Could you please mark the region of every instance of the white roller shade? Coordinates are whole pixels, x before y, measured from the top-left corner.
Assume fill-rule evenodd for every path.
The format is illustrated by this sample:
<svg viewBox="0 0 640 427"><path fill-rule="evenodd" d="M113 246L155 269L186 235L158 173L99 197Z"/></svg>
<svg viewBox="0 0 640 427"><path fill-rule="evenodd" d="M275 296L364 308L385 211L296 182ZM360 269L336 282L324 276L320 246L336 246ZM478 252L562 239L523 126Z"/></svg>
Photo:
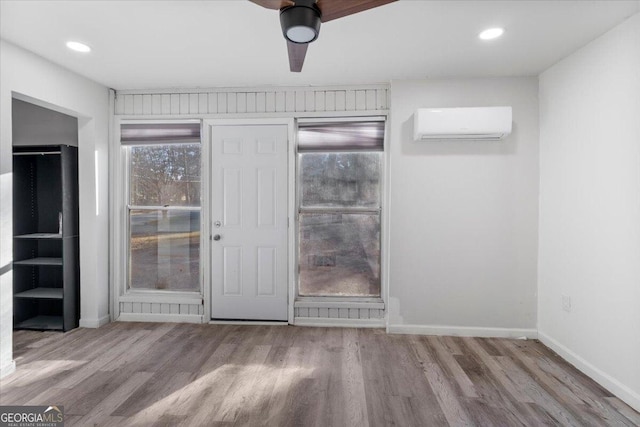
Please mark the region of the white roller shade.
<svg viewBox="0 0 640 427"><path fill-rule="evenodd" d="M325 151L383 151L384 145L384 121L368 121L364 122L334 122L300 123L298 129L298 152Z"/></svg>
<svg viewBox="0 0 640 427"><path fill-rule="evenodd" d="M126 145L167 144L170 143L199 143L201 140L201 127L200 122L184 122L180 123L165 123L121 124L121 144Z"/></svg>

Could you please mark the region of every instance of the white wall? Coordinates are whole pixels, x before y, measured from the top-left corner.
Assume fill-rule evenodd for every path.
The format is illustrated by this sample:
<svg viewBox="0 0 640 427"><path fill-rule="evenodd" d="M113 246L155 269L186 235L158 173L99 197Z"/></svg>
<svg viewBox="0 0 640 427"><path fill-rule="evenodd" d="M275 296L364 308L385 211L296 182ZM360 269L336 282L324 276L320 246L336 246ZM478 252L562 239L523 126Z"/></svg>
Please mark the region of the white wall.
<svg viewBox="0 0 640 427"><path fill-rule="evenodd" d="M10 264L12 259L12 152L12 96L77 117L79 129L80 233L81 303L81 326L95 326L108 320L108 238L107 177L108 109L109 97L107 88L49 62L12 44L0 39L0 266L0 375L5 375L12 370L12 277ZM98 154L99 187L96 194L95 150ZM96 216L96 202L100 210Z"/></svg>
<svg viewBox="0 0 640 427"><path fill-rule="evenodd" d="M399 81L392 82L391 94L390 185L390 250L388 329L392 332L506 336L535 335L536 317L536 296L538 169L538 92L537 77L511 78ZM513 107L513 133L502 142L413 142L413 113L419 107L468 107L509 105Z"/></svg>
<svg viewBox="0 0 640 427"><path fill-rule="evenodd" d="M640 411L640 13L625 22L544 72L540 77L540 193L539 297L538 322L541 340ZM571 312L562 310L562 295L571 297Z"/></svg>
<svg viewBox="0 0 640 427"><path fill-rule="evenodd" d="M47 145L56 145L61 144L78 146L78 122L77 118L32 104L15 98L12 102L12 142L13 146L37 145L49 144Z"/></svg>

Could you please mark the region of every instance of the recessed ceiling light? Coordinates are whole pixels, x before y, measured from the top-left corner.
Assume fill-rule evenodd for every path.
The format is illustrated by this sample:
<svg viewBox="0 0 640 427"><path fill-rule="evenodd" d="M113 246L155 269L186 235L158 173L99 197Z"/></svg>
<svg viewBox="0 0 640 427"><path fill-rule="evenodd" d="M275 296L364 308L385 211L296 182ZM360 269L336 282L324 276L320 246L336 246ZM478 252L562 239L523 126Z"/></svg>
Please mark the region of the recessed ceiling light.
<svg viewBox="0 0 640 427"><path fill-rule="evenodd" d="M479 34L479 38L483 40L491 40L499 37L504 33L504 29L502 28L491 28L483 31Z"/></svg>
<svg viewBox="0 0 640 427"><path fill-rule="evenodd" d="M67 41L66 46L70 49L78 52L87 53L91 51L91 48L87 45L79 42L73 41Z"/></svg>

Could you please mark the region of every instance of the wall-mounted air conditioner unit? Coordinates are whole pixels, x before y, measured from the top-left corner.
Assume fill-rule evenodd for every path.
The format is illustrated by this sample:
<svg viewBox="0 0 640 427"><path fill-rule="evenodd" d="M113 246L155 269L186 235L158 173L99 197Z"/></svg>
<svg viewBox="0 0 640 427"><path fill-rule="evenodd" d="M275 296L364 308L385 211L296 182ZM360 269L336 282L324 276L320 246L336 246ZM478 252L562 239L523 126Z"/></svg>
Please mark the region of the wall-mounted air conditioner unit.
<svg viewBox="0 0 640 427"><path fill-rule="evenodd" d="M419 108L414 115L414 137L415 141L426 140L494 140L501 139L512 132L512 108L508 106L498 107L450 108Z"/></svg>

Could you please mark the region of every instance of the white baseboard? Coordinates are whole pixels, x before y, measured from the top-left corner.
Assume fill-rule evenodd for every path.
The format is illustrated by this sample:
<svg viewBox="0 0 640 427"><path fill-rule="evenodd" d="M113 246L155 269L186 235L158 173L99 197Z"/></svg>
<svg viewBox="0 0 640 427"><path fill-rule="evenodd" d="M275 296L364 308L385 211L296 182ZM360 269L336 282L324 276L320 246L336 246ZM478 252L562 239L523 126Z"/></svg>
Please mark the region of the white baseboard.
<svg viewBox="0 0 640 427"><path fill-rule="evenodd" d="M384 318L376 319L360 319L338 318L328 318L306 317L295 317L293 324L297 326L331 327L367 328L383 328L385 324Z"/></svg>
<svg viewBox="0 0 640 427"><path fill-rule="evenodd" d="M175 314L145 313L120 313L120 317L117 319L118 321L141 322L159 322L182 323L204 323L203 319L203 315Z"/></svg>
<svg viewBox="0 0 640 427"><path fill-rule="evenodd" d="M81 327L88 328L98 328L110 322L110 315L106 315L102 317L97 319L89 319L81 318L79 322L79 326Z"/></svg>
<svg viewBox="0 0 640 427"><path fill-rule="evenodd" d="M519 338L536 339L538 335L536 329L497 328L481 327L467 327L436 325L387 325L387 333L396 334L431 335L442 336L484 337L511 338Z"/></svg>
<svg viewBox="0 0 640 427"><path fill-rule="evenodd" d="M550 336L541 331L538 331L539 340L544 344L560 355L564 359L612 393L622 400L637 411L640 411L640 394L609 375L590 363L574 352L566 347Z"/></svg>
<svg viewBox="0 0 640 427"><path fill-rule="evenodd" d="M12 361L4 366L0 367L0 378L3 378L13 373L16 369L16 364L14 360L12 360Z"/></svg>

